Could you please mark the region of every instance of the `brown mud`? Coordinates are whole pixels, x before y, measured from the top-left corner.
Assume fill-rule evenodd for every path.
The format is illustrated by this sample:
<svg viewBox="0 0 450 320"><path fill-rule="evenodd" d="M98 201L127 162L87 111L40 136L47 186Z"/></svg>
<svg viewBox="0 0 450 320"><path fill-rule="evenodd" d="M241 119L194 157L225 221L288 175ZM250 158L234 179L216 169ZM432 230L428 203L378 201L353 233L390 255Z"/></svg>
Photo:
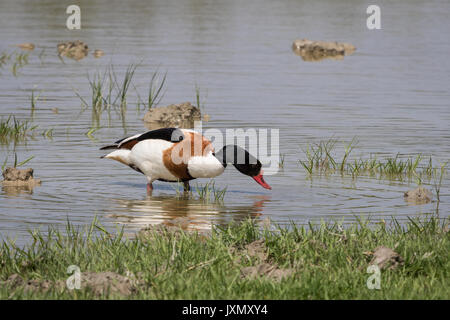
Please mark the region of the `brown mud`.
<svg viewBox="0 0 450 320"><path fill-rule="evenodd" d="M33 168L21 169L11 167L7 167L2 173L4 180L0 183L5 187L27 187L31 188L37 185L41 185L41 180L33 177Z"/></svg>
<svg viewBox="0 0 450 320"><path fill-rule="evenodd" d="M235 248L236 247L231 248L231 254L236 255L236 262L240 264L243 260L247 260L251 261L253 265L251 266L241 268L241 277L251 279L259 277L265 277L275 281L280 281L284 278L293 274L294 270L290 269L281 268L269 258L269 254L263 238L246 245L243 249Z"/></svg>
<svg viewBox="0 0 450 320"><path fill-rule="evenodd" d="M413 205L424 204L431 202L432 198L432 193L427 189L421 186L420 186L415 189L411 190L410 190L404 193L404 197L405 201Z"/></svg>
<svg viewBox="0 0 450 320"><path fill-rule="evenodd" d="M133 274L126 276L121 275L117 273L107 271L109 272L84 272L80 273L80 289L89 289L98 297L107 294L114 296L128 296L136 292L141 285L142 287L142 281L137 279ZM2 286L8 287L15 291L22 290L25 292L34 292L39 291L46 292L51 289L55 289L60 291L69 290L67 287L66 280L60 280L54 281L39 279L23 279L19 274L11 274L6 281L0 281L0 285Z"/></svg>
<svg viewBox="0 0 450 320"><path fill-rule="evenodd" d="M377 265L381 269L388 269L392 270L400 266L404 263L404 259L396 252L390 248L382 246L375 248L374 252L370 253L373 257L372 262L371 260L370 265Z"/></svg>
<svg viewBox="0 0 450 320"><path fill-rule="evenodd" d="M57 49L59 56L64 56L71 59L78 61L84 58L88 55L89 50L88 46L84 42L77 40L75 41L69 41L57 44Z"/></svg>
<svg viewBox="0 0 450 320"><path fill-rule="evenodd" d="M159 126L160 127L170 127L193 128L194 124L194 121L200 121L202 117L200 109L189 102L183 103L170 105L166 107L158 107L150 109L145 115L144 120L146 126L151 129L155 129Z"/></svg>

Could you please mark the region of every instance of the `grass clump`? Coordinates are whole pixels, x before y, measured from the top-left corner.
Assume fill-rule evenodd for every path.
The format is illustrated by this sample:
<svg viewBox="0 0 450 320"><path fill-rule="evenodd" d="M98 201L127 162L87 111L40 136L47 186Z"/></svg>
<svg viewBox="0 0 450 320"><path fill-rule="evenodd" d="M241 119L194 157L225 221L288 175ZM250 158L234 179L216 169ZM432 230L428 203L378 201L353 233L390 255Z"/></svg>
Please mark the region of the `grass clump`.
<svg viewBox="0 0 450 320"><path fill-rule="evenodd" d="M14 76L17 76L18 74L18 70L28 64L29 52L27 53L15 53L13 65L12 64L11 70Z"/></svg>
<svg viewBox="0 0 450 320"><path fill-rule="evenodd" d="M51 227L46 235L38 231L30 232L31 242L27 247L20 248L10 241L1 243L0 254L2 267L0 271L0 299L107 299L112 297L107 291L96 297L88 288L69 290L64 287L51 287L45 291L40 290L28 291L22 287L9 285L7 279L15 274L28 281L64 281L70 276L66 273L69 266L75 265L83 272L98 272L111 271L121 275L134 274L142 284L132 294L121 298L142 299L450 299L448 290L450 275L448 220L428 219L411 219L404 227L394 220L390 226L383 224L374 226L362 221L343 228L338 223L332 223L299 227L263 229L253 220L215 227L209 236L178 231L152 229L133 239L125 238L123 229L111 234L96 222L84 229L78 228L68 224L64 233ZM368 254L380 245L394 249L405 261L395 269L381 270L381 290L369 289L366 284L369 275L367 271L371 258ZM250 255L245 248L258 239L264 248L266 263L293 272L278 281L263 275L250 278L243 276L242 270L262 262Z"/></svg>
<svg viewBox="0 0 450 320"><path fill-rule="evenodd" d="M196 184L195 188L198 198L208 203L210 202L221 203L223 202L226 192L227 188L221 189L217 189L215 186L215 181L211 180L204 185L200 185Z"/></svg>
<svg viewBox="0 0 450 320"><path fill-rule="evenodd" d="M0 69L4 68L3 67L9 63L11 63L11 71L14 76L17 76L20 69L29 63L29 58L30 52L25 53L21 52L14 51L10 53L6 52L2 52L0 55Z"/></svg>
<svg viewBox="0 0 450 320"><path fill-rule="evenodd" d="M82 113L87 109L91 109L92 115L93 126L99 127L102 114L106 111L108 114L109 121L111 121L111 110L115 110L124 122L127 108L127 98L130 86L138 65L130 64L125 71L122 82L120 82L113 66L109 66L103 73L99 72L95 73L92 77L89 75L87 76L90 89L91 101L89 102L74 89L75 93L82 103L83 108Z"/></svg>
<svg viewBox="0 0 450 320"><path fill-rule="evenodd" d="M350 159L351 153L357 145L357 141L354 137L351 142L345 146L341 161L335 151L338 140L332 138L326 141L322 141L307 146L304 152L306 159L298 161L309 175L317 174L332 174L337 173L343 175L350 175L354 178L362 175L377 176L380 178L394 179L415 178L420 180L424 178L431 179L437 172L433 165L431 156L424 164L424 157L420 154L414 157L401 158L399 154L384 159L380 159L370 156L370 159L356 158Z"/></svg>
<svg viewBox="0 0 450 320"><path fill-rule="evenodd" d="M284 169L285 158L285 154L280 154L279 158L279 162L278 165L280 169Z"/></svg>
<svg viewBox="0 0 450 320"><path fill-rule="evenodd" d="M165 92L162 92L166 79L167 75L167 71L162 77L162 79L159 79L158 69L152 75L149 86L147 104L147 108L150 109L157 106L160 102L161 100L164 96Z"/></svg>
<svg viewBox="0 0 450 320"><path fill-rule="evenodd" d="M14 153L14 160L13 167L16 168L24 165L30 161L35 157L33 156L32 156L18 163L18 160L17 153ZM7 156L4 161L1 168L2 171L6 168L7 164L8 156Z"/></svg>
<svg viewBox="0 0 450 320"><path fill-rule="evenodd" d="M0 121L0 144L8 144L12 141L15 143L26 140L29 135L38 125L32 126L29 121L25 120L24 121L18 120L13 116L9 116L5 122L2 118Z"/></svg>

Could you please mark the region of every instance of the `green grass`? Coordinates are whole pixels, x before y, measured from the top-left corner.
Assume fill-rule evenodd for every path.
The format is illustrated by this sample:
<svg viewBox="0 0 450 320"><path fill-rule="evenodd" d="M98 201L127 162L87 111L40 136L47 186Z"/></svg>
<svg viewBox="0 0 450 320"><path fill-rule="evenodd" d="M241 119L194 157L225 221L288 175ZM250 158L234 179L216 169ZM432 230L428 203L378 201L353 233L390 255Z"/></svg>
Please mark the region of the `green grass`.
<svg viewBox="0 0 450 320"><path fill-rule="evenodd" d="M376 225L361 221L344 228L335 223L286 228L262 229L252 220L215 228L209 236L182 232L153 232L149 235L128 240L120 230L114 234L109 233L95 222L84 230L67 225L65 232L50 228L47 236L40 232L31 232L32 241L26 248L19 248L11 242L4 242L0 247L0 281L5 281L11 274L18 274L25 279L67 280L66 269L71 265L77 265L82 272L112 271L124 275L131 272L141 278L142 286L128 298L135 299L449 299L450 262L448 258L449 234L442 228L449 223L432 217L411 220L403 227L394 220L390 226L383 224ZM294 270L293 274L278 282L267 277L245 278L241 277L241 269L258 263L253 257L243 254L242 247L258 239L264 239L270 263ZM367 271L371 258L366 254L381 245L392 248L404 258L404 264L393 270L381 270L381 290L367 289L366 282L370 275ZM54 289L47 291L24 292L20 287L13 290L7 286L0 286L0 299L94 299L93 293L87 289L76 290ZM111 297L105 292L100 298L104 299Z"/></svg>
<svg viewBox="0 0 450 320"><path fill-rule="evenodd" d="M280 169L284 169L285 158L285 154L280 154L279 162L278 165Z"/></svg>
<svg viewBox="0 0 450 320"><path fill-rule="evenodd" d="M331 138L328 140L308 145L303 152L306 158L298 161L309 175L320 174L332 174L349 175L355 178L362 176L377 176L378 178L402 180L406 178L411 179L415 178L420 185L423 178L431 180L438 172L438 168L433 166L433 161L431 157L427 158L420 154L404 158L397 155L380 159L371 156L369 159L357 158L350 159L350 155L357 145L357 141L354 137L351 142L344 147L342 159L336 153L336 149L337 139Z"/></svg>
<svg viewBox="0 0 450 320"><path fill-rule="evenodd" d="M222 204L224 200L226 194L227 188L219 189L221 188L216 188L214 180L211 180L204 185L196 183L194 187L191 187L190 193L185 193L183 184L179 181L174 187L174 189L178 198L185 198L196 199L204 202L205 203L209 203Z"/></svg>
<svg viewBox="0 0 450 320"><path fill-rule="evenodd" d="M91 109L92 117L92 127L99 128L101 119L103 113L107 111L109 122L111 124L111 111L115 110L118 114L122 122L123 127L125 128L125 120L127 108L127 98L132 81L138 65L133 64L129 64L123 76L123 80L120 81L112 65L108 66L104 72L95 72L92 76L88 75L87 77L89 85L91 98L89 103L87 99L86 99L74 89L76 95L80 100L82 104L82 113L87 109Z"/></svg>
<svg viewBox="0 0 450 320"><path fill-rule="evenodd" d="M17 153L14 153L14 160L13 167L16 168L24 165L30 161L35 157L33 156L32 156L18 163L18 160ZM8 159L8 157L7 155L1 167L2 172L5 168L6 168Z"/></svg>
<svg viewBox="0 0 450 320"><path fill-rule="evenodd" d="M14 52L15 56L14 55L14 60L11 70L14 76L17 76L18 74L18 70L28 64L29 52L25 53L18 53Z"/></svg>
<svg viewBox="0 0 450 320"><path fill-rule="evenodd" d="M6 65L11 62L11 71L14 76L17 76L19 70L29 63L29 58L30 52L26 53L22 52L13 51L9 53L7 52L2 52L0 55L0 69L1 69Z"/></svg>
<svg viewBox="0 0 450 320"><path fill-rule="evenodd" d="M222 203L224 199L226 192L226 188L222 189L217 189L215 186L215 181L211 180L204 185L200 185L196 184L195 189L198 199L202 200L208 203L212 202L217 203Z"/></svg>
<svg viewBox="0 0 450 320"><path fill-rule="evenodd" d="M202 99L203 99L206 98L206 94L203 98L201 96L201 90L200 88L196 83L195 88L195 99L197 107L200 109L203 114L206 114L205 105Z"/></svg>
<svg viewBox="0 0 450 320"><path fill-rule="evenodd" d="M167 71L162 77L162 79L159 79L160 77L157 69L152 75L150 80L148 94L147 104L147 108L150 109L157 106L160 102L161 100L164 96L165 92L162 92L166 79L167 75Z"/></svg>
<svg viewBox="0 0 450 320"><path fill-rule="evenodd" d="M35 111L36 107L36 104L41 95L42 91L36 96L35 94L35 90L33 89L32 88L30 100L31 112L31 118L35 117L34 116Z"/></svg>
<svg viewBox="0 0 450 320"><path fill-rule="evenodd" d="M12 141L15 143L26 140L35 128L37 128L38 125L32 126L29 121L25 120L18 120L13 116L9 116L7 120L0 119L0 144L8 144Z"/></svg>

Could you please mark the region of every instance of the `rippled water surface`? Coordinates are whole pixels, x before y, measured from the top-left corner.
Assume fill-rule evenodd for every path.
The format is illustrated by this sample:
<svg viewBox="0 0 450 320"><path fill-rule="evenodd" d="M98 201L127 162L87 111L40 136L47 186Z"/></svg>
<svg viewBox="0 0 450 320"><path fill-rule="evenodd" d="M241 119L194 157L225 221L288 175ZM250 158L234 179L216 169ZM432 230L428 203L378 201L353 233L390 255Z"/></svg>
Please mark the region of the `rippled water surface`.
<svg viewBox="0 0 450 320"><path fill-rule="evenodd" d="M363 176L355 180L337 175L309 178L298 162L308 144L333 137L339 139L338 151L356 135L359 142L352 155L358 157L425 154L442 163L450 159L450 63L448 59L450 40L448 36L450 5L449 1L379 1L382 13L382 29L371 31L366 28L366 4L354 1L160 1L81 1L82 29L71 31L65 27L65 5L60 1L1 1L0 9L0 52L13 52L15 43L32 42L38 47L29 55L29 63L12 75L12 62L0 69L0 115L4 120L11 114L22 120L32 120L36 127L34 136L25 143L0 145L0 163L8 156L8 164L13 163L15 151L20 160L35 156L26 166L33 167L42 184L31 191L6 188L0 188L0 236L17 238L18 243L27 241L26 230L47 225L64 225L67 220L79 225L87 225L96 216L108 228L121 223L129 230L136 230L149 224L181 222L186 228L209 229L212 223L221 224L250 216L260 220L270 217L272 221L283 224L293 221L301 224L322 219L342 219L352 221L355 215L388 219L392 216L400 219L434 211L436 202L412 207L404 202L403 192L416 186L414 180L394 181ZM285 155L285 167L266 179L274 190L266 191L231 167L215 180L217 188L227 188L224 204L215 204L177 198L174 184L156 182L153 197L146 197L144 177L120 164L100 159L99 147L125 136L144 131L142 106L138 112L136 92L146 97L151 74L158 68L167 74L166 91L161 105L195 100L195 86L199 87L206 112L212 120L203 123L203 128L272 128L280 131L280 152ZM75 92L91 101L88 77L112 64L120 79L130 63L140 63L134 77L124 121L113 110L110 123L105 113L101 120L101 127L90 139L86 134L93 126L91 111L81 112L81 103ZM291 51L292 41L299 38L350 42L356 46L356 53L339 61L305 62ZM91 50L102 49L106 55L98 59L90 55L81 61L59 60L56 51L57 42L78 39L86 42ZM446 177L441 188L440 215L446 217L449 210L449 181ZM39 95L33 119L31 115L30 99L32 90ZM52 129L52 138L41 134Z"/></svg>

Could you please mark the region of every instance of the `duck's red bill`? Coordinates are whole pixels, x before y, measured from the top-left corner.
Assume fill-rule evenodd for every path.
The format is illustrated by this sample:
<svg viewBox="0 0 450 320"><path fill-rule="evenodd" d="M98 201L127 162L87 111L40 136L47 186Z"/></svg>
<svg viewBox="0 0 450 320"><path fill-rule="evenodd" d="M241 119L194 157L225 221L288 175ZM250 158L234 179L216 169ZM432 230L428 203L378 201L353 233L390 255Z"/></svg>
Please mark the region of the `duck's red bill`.
<svg viewBox="0 0 450 320"><path fill-rule="evenodd" d="M260 174L256 176L251 177L255 180L255 181L263 187L270 190L272 189L265 181L262 174Z"/></svg>

